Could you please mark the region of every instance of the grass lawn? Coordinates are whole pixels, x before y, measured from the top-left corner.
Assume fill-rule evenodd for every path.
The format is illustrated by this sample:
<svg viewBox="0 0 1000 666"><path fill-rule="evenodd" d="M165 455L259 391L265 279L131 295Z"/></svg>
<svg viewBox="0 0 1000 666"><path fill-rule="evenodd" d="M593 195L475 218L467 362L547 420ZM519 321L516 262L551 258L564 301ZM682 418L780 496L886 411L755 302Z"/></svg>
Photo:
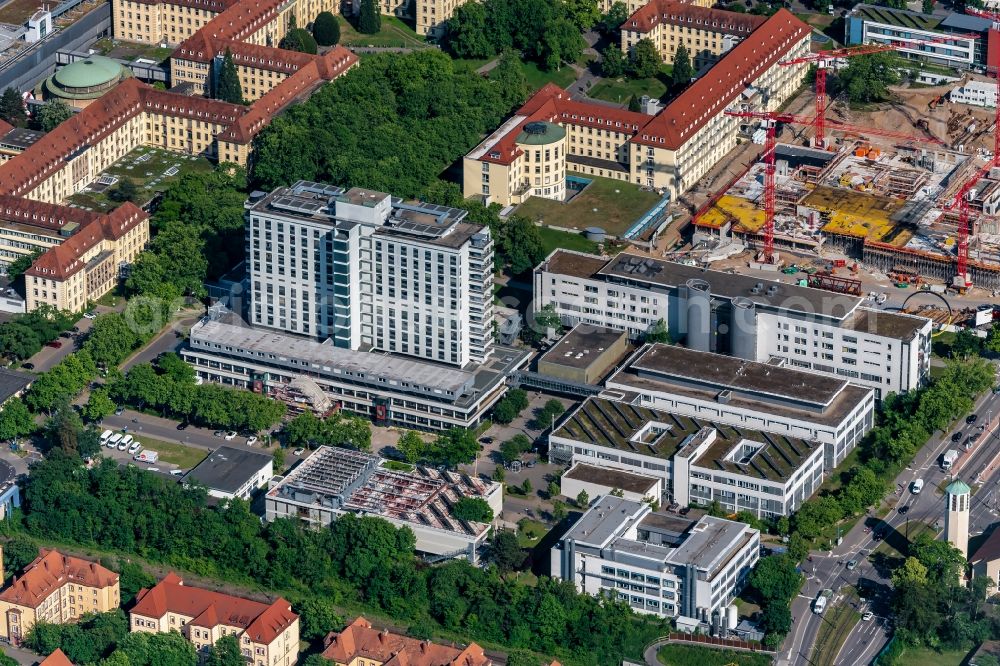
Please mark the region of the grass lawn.
<svg viewBox="0 0 1000 666"><path fill-rule="evenodd" d="M159 453L159 459L163 462L173 464L184 470L189 470L202 461L209 454L206 450L176 443L165 442L147 437L139 433L134 435L142 444L144 450L151 450Z"/></svg>
<svg viewBox="0 0 1000 666"><path fill-rule="evenodd" d="M101 174L130 179L138 186L137 204L144 204L187 172L206 173L212 170L213 166L206 158L186 155L156 148L141 147L134 150ZM86 189L68 198L69 203L88 210L105 211L118 207L120 203L111 201L107 195L107 191L116 186L106 187L91 182Z"/></svg>
<svg viewBox="0 0 1000 666"><path fill-rule="evenodd" d="M843 644L854 627L860 619L861 615L851 606L851 602L858 598L852 593L842 600L835 606L826 612L823 623L821 624L810 661L815 666L833 666Z"/></svg>
<svg viewBox="0 0 1000 666"><path fill-rule="evenodd" d="M426 43L424 38L416 34L413 28L398 18L383 16L381 23L381 30L377 33L371 35L360 33L342 16L338 14L337 18L340 25L341 35L340 44L346 46L401 47L425 47Z"/></svg>
<svg viewBox="0 0 1000 666"><path fill-rule="evenodd" d="M548 528L539 521L525 518L518 522L518 528L517 533L519 545L523 548L533 548L544 536L548 532Z"/></svg>
<svg viewBox="0 0 1000 666"><path fill-rule="evenodd" d="M922 666L958 666L964 663L970 652L973 648L966 649L948 650L939 651L928 648L911 648L907 647L900 656L898 663L907 664L918 664Z"/></svg>
<svg viewBox="0 0 1000 666"><path fill-rule="evenodd" d="M586 189L567 203L537 197L533 197L518 207L517 214L525 216L534 221L540 221L545 225L582 230L591 226L599 226L612 236L620 236L659 201L659 197L655 192L643 191L636 185L622 181L585 175L593 180Z"/></svg>
<svg viewBox="0 0 1000 666"><path fill-rule="evenodd" d="M169 58L174 49L161 47L155 44L147 44L123 41L113 41L109 38L103 38L94 43L93 48L102 55L129 61L133 61L140 58L146 58L151 59L158 63L162 63Z"/></svg>
<svg viewBox="0 0 1000 666"><path fill-rule="evenodd" d="M594 254L598 254L598 248L597 244L578 233L565 232L557 229L553 229L540 226L539 231L545 251L546 256L553 250L558 248L572 250Z"/></svg>
<svg viewBox="0 0 1000 666"><path fill-rule="evenodd" d="M655 77L642 79L603 79L587 91L588 96L594 98L625 105L633 95L638 99L645 95L655 98L661 98L667 91L666 76L660 75Z"/></svg>
<svg viewBox="0 0 1000 666"><path fill-rule="evenodd" d="M494 59L495 58L489 58L487 59L453 59L453 66L456 72L461 71L469 71L474 72Z"/></svg>
<svg viewBox="0 0 1000 666"><path fill-rule="evenodd" d="M661 649L657 654L658 661L665 666L727 666L735 664L737 666L770 666L772 662L771 656L745 652L679 644L670 644Z"/></svg>
<svg viewBox="0 0 1000 666"><path fill-rule="evenodd" d="M382 465L383 468L396 471L409 472L413 471L414 467L412 464L393 460L386 460Z"/></svg>
<svg viewBox="0 0 1000 666"><path fill-rule="evenodd" d="M761 610L759 605L753 603L738 597L732 602L738 607L738 612L740 617L750 617Z"/></svg>
<svg viewBox="0 0 1000 666"><path fill-rule="evenodd" d="M568 66L564 66L558 70L548 71L541 69L535 62L526 62L522 61L522 66L527 82L532 90L536 90L551 82L562 88L566 87L573 83L577 77L575 70Z"/></svg>

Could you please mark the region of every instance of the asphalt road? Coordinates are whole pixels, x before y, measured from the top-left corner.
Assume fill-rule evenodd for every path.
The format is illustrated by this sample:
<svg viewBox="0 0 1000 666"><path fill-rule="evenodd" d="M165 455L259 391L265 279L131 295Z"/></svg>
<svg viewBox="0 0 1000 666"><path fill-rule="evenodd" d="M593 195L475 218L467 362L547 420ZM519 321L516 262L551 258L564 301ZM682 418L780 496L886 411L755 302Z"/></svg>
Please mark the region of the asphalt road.
<svg viewBox="0 0 1000 666"><path fill-rule="evenodd" d="M897 477L897 491L887 498L894 507L882 520L870 515L856 524L843 538L841 545L826 553L812 553L812 561L802 564L808 581L792 604L793 627L777 659L778 665L808 663L812 648L825 617L812 612L811 603L821 589L829 588L837 592L845 585L857 585L860 578L865 579L867 586L875 591L859 610L872 610L877 617L869 622L859 622L845 642L836 663L868 663L887 642L891 634L885 623L891 592L889 581L890 572L876 568L865 556L879 545L873 538L875 531L884 531L886 540L898 550L905 547L907 530L912 524L943 522L943 496L939 488L953 474L973 486L982 479L987 483L972 498L970 533L981 532L996 519L994 503L1000 496L996 478L997 459L1000 454L1000 440L996 427L1000 418L1000 397L991 393L980 399L975 411L981 418L974 426L966 426L962 420L954 429L971 432L991 418L990 430L971 451L965 452L947 475L939 467L940 458L948 448L963 448L951 442L952 430L934 438L916 456L913 464ZM916 495L911 492L911 483L919 478L925 481L924 491ZM845 564L854 558L860 562L854 571L847 571ZM902 515L898 509L908 507Z"/></svg>

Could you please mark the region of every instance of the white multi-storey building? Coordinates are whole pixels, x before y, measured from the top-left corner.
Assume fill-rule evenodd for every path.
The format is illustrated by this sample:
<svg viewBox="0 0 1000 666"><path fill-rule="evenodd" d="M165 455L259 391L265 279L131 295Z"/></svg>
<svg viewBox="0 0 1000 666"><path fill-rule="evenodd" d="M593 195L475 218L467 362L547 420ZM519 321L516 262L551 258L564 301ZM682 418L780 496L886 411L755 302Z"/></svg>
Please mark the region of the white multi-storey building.
<svg viewBox="0 0 1000 666"><path fill-rule="evenodd" d="M747 511L762 518L789 516L820 487L824 476L824 446L818 441L740 428L599 397L592 397L567 416L549 437L550 459L557 462L570 461L607 470L622 470L649 480L658 479L668 491L668 499L683 506L694 503L708 506L716 500L729 512Z"/></svg>
<svg viewBox="0 0 1000 666"><path fill-rule="evenodd" d="M551 552L551 572L553 576L574 582L579 590L594 595L606 595L625 601L636 611L671 618L689 618L699 623L716 621L739 592L759 557L759 532L743 523L705 516L696 522L665 513L653 513L649 504L606 495L593 505L560 540Z"/></svg>
<svg viewBox="0 0 1000 666"><path fill-rule="evenodd" d="M336 347L397 353L462 367L472 363L483 363L491 353L493 243L488 228L463 222L467 211L442 206L406 203L385 193L300 181L288 188L278 188L269 194L257 193L247 201L246 249L251 301L249 320L256 325L333 341Z"/></svg>
<svg viewBox="0 0 1000 666"><path fill-rule="evenodd" d="M627 331L632 338L640 338L656 322L663 318L672 334L692 350L729 354L762 363L778 357L794 367L839 377L875 390L877 398L919 387L929 374L932 321L926 318L862 307L863 298L828 291L711 270L625 253L609 259L558 249L534 270L534 308L552 305L567 326L585 323Z"/></svg>

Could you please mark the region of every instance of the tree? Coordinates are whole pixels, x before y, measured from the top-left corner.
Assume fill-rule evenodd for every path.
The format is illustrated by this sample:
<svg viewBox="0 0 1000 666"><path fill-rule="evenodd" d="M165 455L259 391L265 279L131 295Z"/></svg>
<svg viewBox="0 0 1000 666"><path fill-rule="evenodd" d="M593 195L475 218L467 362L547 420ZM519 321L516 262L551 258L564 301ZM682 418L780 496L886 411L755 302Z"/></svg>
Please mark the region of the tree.
<svg viewBox="0 0 1000 666"><path fill-rule="evenodd" d="M227 48L224 55L217 79L215 93L215 98L224 101L234 104L242 104L244 99L243 91L237 70L230 49Z"/></svg>
<svg viewBox="0 0 1000 666"><path fill-rule="evenodd" d="M541 662L538 658L529 652L520 650L516 650L508 654L506 662L507 666L540 666Z"/></svg>
<svg viewBox="0 0 1000 666"><path fill-rule="evenodd" d="M320 595L313 594L306 597L295 605L295 611L300 615L302 622L302 638L309 641L322 639L330 632L341 628L344 624L343 618L337 613L335 605L328 599Z"/></svg>
<svg viewBox="0 0 1000 666"><path fill-rule="evenodd" d="M310 33L303 28L292 28L279 43L279 48L294 51L315 55L318 53L318 46L316 41Z"/></svg>
<svg viewBox="0 0 1000 666"><path fill-rule="evenodd" d="M503 483L505 479L505 470L503 466L497 465L492 473L491 478L498 483Z"/></svg>
<svg viewBox="0 0 1000 666"><path fill-rule="evenodd" d="M451 513L456 519L472 522L487 523L491 523L494 517L493 510L486 501L480 498L463 497L455 502L451 508Z"/></svg>
<svg viewBox="0 0 1000 666"><path fill-rule="evenodd" d="M545 258L545 252L538 227L528 218L518 215L512 215L504 225L499 243L502 247L503 255L506 259L511 273L517 275L531 270Z"/></svg>
<svg viewBox="0 0 1000 666"><path fill-rule="evenodd" d="M506 49L500 55L496 65L488 74L489 80L498 83L504 98L504 103L513 108L522 105L530 93L530 87L528 83L518 53L510 49Z"/></svg>
<svg viewBox="0 0 1000 666"><path fill-rule="evenodd" d="M531 449L532 443L530 439L524 434L519 433L512 438L501 443L499 450L500 456L504 463L510 463L519 458L524 453Z"/></svg>
<svg viewBox="0 0 1000 666"><path fill-rule="evenodd" d="M787 604L769 603L762 610L760 628L769 636L776 636L780 645L780 638L787 634L791 628L792 620L790 608Z"/></svg>
<svg viewBox="0 0 1000 666"><path fill-rule="evenodd" d="M115 186L108 191L108 196L112 201L119 202L135 201L139 195L138 188L134 181L127 177L123 177Z"/></svg>
<svg viewBox="0 0 1000 666"><path fill-rule="evenodd" d="M525 478L520 487L521 493L524 495L528 495L533 491L532 485L530 479Z"/></svg>
<svg viewBox="0 0 1000 666"><path fill-rule="evenodd" d="M279 472L284 469L286 460L286 453L284 448L279 445L273 453L273 464L276 471Z"/></svg>
<svg viewBox="0 0 1000 666"><path fill-rule="evenodd" d="M3 566L2 577L4 581L19 573L39 555L39 549L37 545L24 536L16 536L3 544Z"/></svg>
<svg viewBox="0 0 1000 666"><path fill-rule="evenodd" d="M561 494L560 484L555 481L550 481L547 486L547 493L550 499L554 498Z"/></svg>
<svg viewBox="0 0 1000 666"><path fill-rule="evenodd" d="M513 530L497 529L489 545L486 556L488 561L495 565L501 574L505 575L520 568L523 565L526 555L520 545L516 534Z"/></svg>
<svg viewBox="0 0 1000 666"><path fill-rule="evenodd" d="M995 322L990 329L983 345L985 349L995 354L1000 354L1000 322Z"/></svg>
<svg viewBox="0 0 1000 666"><path fill-rule="evenodd" d="M674 55L673 68L671 74L671 87L674 92L678 92L688 85L694 77L695 74L687 48L682 42L678 47Z"/></svg>
<svg viewBox="0 0 1000 666"><path fill-rule="evenodd" d="M628 104L628 110L631 112L635 112L637 113L642 112L642 106L639 98L634 94L629 97Z"/></svg>
<svg viewBox="0 0 1000 666"><path fill-rule="evenodd" d="M235 635L231 634L220 637L209 649L207 658L205 661L206 666L246 666L246 661L241 653L239 643Z"/></svg>
<svg viewBox="0 0 1000 666"><path fill-rule="evenodd" d="M561 318L556 311L554 304L547 304L534 313L534 323L539 327L546 330L553 329L557 335L561 332L563 328Z"/></svg>
<svg viewBox="0 0 1000 666"><path fill-rule="evenodd" d="M965 563L965 558L959 550L946 541L939 541L931 537L927 532L920 534L914 542L910 544L909 554L916 558L920 564L926 568L929 579L934 583L949 585L957 581Z"/></svg>
<svg viewBox="0 0 1000 666"><path fill-rule="evenodd" d="M792 598L797 592L802 579L801 574L797 571L795 563L791 558L783 555L772 555L760 559L756 567L750 575L749 582L762 600L766 602L774 600L784 601Z"/></svg>
<svg viewBox="0 0 1000 666"><path fill-rule="evenodd" d="M552 516L557 523L562 521L568 516L568 511L565 503L559 500L555 500L553 503Z"/></svg>
<svg viewBox="0 0 1000 666"><path fill-rule="evenodd" d="M337 44L340 39L340 27L338 22L332 13L328 11L323 11L318 14L313 24L313 36L318 45L323 46L332 46Z"/></svg>
<svg viewBox="0 0 1000 666"><path fill-rule="evenodd" d="M668 328L664 319L660 317L646 332L644 338L645 343L671 343L671 337Z"/></svg>
<svg viewBox="0 0 1000 666"><path fill-rule="evenodd" d="M616 0L611 6L609 10L599 21L599 28L604 34L609 35L616 34L619 30L621 25L625 23L629 16L628 6L620 0Z"/></svg>
<svg viewBox="0 0 1000 666"><path fill-rule="evenodd" d="M358 23L358 31L364 34L377 34L381 29L381 17L377 6L375 0L361 0Z"/></svg>
<svg viewBox="0 0 1000 666"><path fill-rule="evenodd" d="M910 556L905 559L904 564L894 570L891 578L893 586L897 589L913 586L925 585L928 580L928 569L915 557Z"/></svg>
<svg viewBox="0 0 1000 666"><path fill-rule="evenodd" d="M192 644L177 631L171 631L167 633L155 633L137 632L128 634L120 644L117 651L123 653L128 659L129 666L196 666L198 662L198 656Z"/></svg>
<svg viewBox="0 0 1000 666"><path fill-rule="evenodd" d="M588 495L585 490L581 490L577 496L575 500L578 507L582 509L589 507L590 499Z"/></svg>
<svg viewBox="0 0 1000 666"><path fill-rule="evenodd" d="M980 355L983 343L980 338L971 330L967 328L962 328L956 335L951 350L952 357L957 358L963 358Z"/></svg>
<svg viewBox="0 0 1000 666"><path fill-rule="evenodd" d="M925 14L929 14L933 13L935 3L934 0L922 0L922 7L921 11Z"/></svg>
<svg viewBox="0 0 1000 666"><path fill-rule="evenodd" d="M7 401L0 412L0 440L11 440L31 434L37 429L33 417L23 401L16 397Z"/></svg>
<svg viewBox="0 0 1000 666"><path fill-rule="evenodd" d="M625 70L625 58L619 45L612 43L606 47L602 53L601 62L601 72L604 77L609 78L617 78L623 75Z"/></svg>
<svg viewBox="0 0 1000 666"><path fill-rule="evenodd" d="M569 18L556 18L544 26L541 53L545 67L549 70L557 70L564 63L571 63L579 59L585 47L586 43L579 30Z"/></svg>
<svg viewBox="0 0 1000 666"><path fill-rule="evenodd" d="M587 32L600 20L601 16L597 0L562 0L563 8L567 17L579 32Z"/></svg>
<svg viewBox="0 0 1000 666"><path fill-rule="evenodd" d="M91 391L87 404L83 408L82 412L84 417L88 420L94 422L99 421L115 412L116 408L116 404L111 400L106 389L100 388Z"/></svg>
<svg viewBox="0 0 1000 666"><path fill-rule="evenodd" d="M59 99L53 99L45 102L36 113L36 122L38 129L44 132L49 132L73 115L73 111L66 103Z"/></svg>
<svg viewBox="0 0 1000 666"><path fill-rule="evenodd" d="M899 82L899 76L897 72L898 58L890 52L881 52L850 58L847 66L838 72L837 77L840 86L846 90L851 103L871 103L885 101L892 97L888 87Z"/></svg>
<svg viewBox="0 0 1000 666"><path fill-rule="evenodd" d="M19 256L7 265L6 272L7 276L12 282L16 280L28 270L37 258L44 254L45 250L39 248L32 251L31 253Z"/></svg>
<svg viewBox="0 0 1000 666"><path fill-rule="evenodd" d="M452 16L446 24L446 37L445 42L449 50L455 57L468 59L477 58L488 58L494 56L498 51L488 35L488 22L486 5L479 3L466 3L456 8Z"/></svg>
<svg viewBox="0 0 1000 666"><path fill-rule="evenodd" d="M415 463L423 458L427 449L427 445L421 435L417 431L407 430L401 434L396 447L403 455L408 462Z"/></svg>
<svg viewBox="0 0 1000 666"><path fill-rule="evenodd" d="M628 70L631 76L638 79L646 78L650 78L656 75L662 63L658 50L650 38L643 38L638 41L633 48L630 54L628 64Z"/></svg>
<svg viewBox="0 0 1000 666"><path fill-rule="evenodd" d="M8 87L3 92L2 96L0 96L0 118L15 127L26 127L28 119L20 93L15 89Z"/></svg>

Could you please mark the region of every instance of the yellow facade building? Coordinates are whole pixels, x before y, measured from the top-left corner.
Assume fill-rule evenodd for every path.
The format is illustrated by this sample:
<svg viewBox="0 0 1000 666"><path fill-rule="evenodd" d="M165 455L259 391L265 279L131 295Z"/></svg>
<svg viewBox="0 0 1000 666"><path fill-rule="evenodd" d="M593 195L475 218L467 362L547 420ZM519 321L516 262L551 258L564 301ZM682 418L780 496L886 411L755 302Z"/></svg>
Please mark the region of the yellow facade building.
<svg viewBox="0 0 1000 666"><path fill-rule="evenodd" d="M737 118L724 114L726 110L775 110L798 90L806 74L805 65L779 66L778 61L808 54L811 28L786 10L779 10L726 52L717 63L654 116L572 99L568 92L550 84L538 91L504 124L463 159L463 195L506 205L516 204L534 194L534 166L522 138L528 126L535 123L554 123L565 129L564 170L626 181L662 192L674 200L689 189L736 146L741 125Z"/></svg>
<svg viewBox="0 0 1000 666"><path fill-rule="evenodd" d="M130 632L164 633L176 630L190 641L198 651L202 652L222 637L228 635L236 636L242 655L251 666L293 666L297 661L299 642L299 616L292 611L289 602L280 598L268 604L186 585L175 573L170 573L153 588L140 590L130 614Z"/></svg>
<svg viewBox="0 0 1000 666"><path fill-rule="evenodd" d="M108 612L120 606L119 575L93 562L64 555L57 551L41 549L38 557L26 567L20 576L15 575L8 586L0 592L0 635L14 645L18 645L36 623L64 624L74 622L86 613L99 613Z"/></svg>
<svg viewBox="0 0 1000 666"><path fill-rule="evenodd" d="M672 63L678 47L684 45L688 53L695 73L700 73L717 62L719 58L766 21L766 17L755 15L708 8L672 0L653 0L631 15L620 29L622 51L628 54L640 39L650 39L655 45L662 60L667 63Z"/></svg>

